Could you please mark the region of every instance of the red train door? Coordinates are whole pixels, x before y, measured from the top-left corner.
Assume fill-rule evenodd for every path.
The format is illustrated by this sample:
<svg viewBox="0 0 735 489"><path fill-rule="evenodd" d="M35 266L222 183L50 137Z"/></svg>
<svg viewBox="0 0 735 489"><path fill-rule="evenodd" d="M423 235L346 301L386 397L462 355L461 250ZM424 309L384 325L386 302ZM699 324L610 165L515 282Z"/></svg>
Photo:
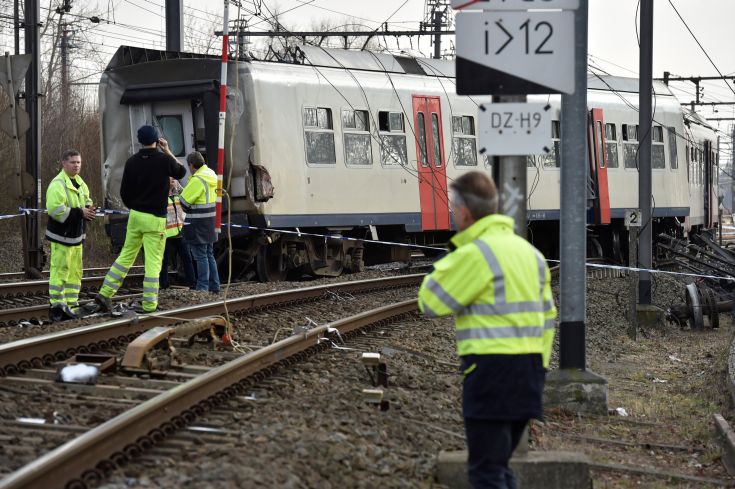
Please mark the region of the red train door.
<svg viewBox="0 0 735 489"><path fill-rule="evenodd" d="M605 137L605 125L603 117L603 110L598 108L593 108L591 112L589 132L590 136L589 140L590 154L590 175L594 183L596 193L595 208L595 219L597 224L610 224L611 218L609 191L607 173L607 159Z"/></svg>
<svg viewBox="0 0 735 489"><path fill-rule="evenodd" d="M448 230L450 226L447 186L443 141L443 133L440 101L439 97L423 96L413 96L414 126L415 130L420 201L423 230Z"/></svg>

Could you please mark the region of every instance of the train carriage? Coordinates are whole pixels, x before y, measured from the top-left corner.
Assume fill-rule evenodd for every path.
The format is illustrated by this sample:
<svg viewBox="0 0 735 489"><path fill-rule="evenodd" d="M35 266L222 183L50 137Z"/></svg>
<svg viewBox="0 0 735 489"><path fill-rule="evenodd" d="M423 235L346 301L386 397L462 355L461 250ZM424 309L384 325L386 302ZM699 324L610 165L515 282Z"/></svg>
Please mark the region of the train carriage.
<svg viewBox="0 0 735 489"><path fill-rule="evenodd" d="M488 99L456 96L453 62L304 46L296 50L291 63L244 59L231 62L228 70L227 121L225 136L225 203L233 223L258 228L232 228L236 274L246 274L255 269L262 279L280 279L293 272L332 276L361 269L366 261L409 259L409 247L370 245L373 240L432 245L444 243L453 232L447 197L448 182L465 171L490 168L493 159L478 153L477 106ZM138 148L134 133L141 123L157 125L180 160L193 148L202 152L214 166L217 143L220 60L215 57L120 47L101 79L103 177L107 207L123 208L118 191L124 162ZM588 83L590 183L588 187L590 240L601 253L626 257L619 244L627 242L623 220L625 210L637 207L637 143L639 138L637 104L637 79L591 76ZM658 230L689 232L712 227L716 221L716 133L693 114L686 113L665 86L657 83L653 135L654 224ZM528 100L550 102L555 115L552 125L553 152L528 158L528 200L530 237L549 257L558 255L560 156L560 96L531 96ZM121 244L125 218L112 217L109 228L114 244ZM363 241L324 239L307 233L358 238ZM274 230L297 231L304 234L288 234Z"/></svg>

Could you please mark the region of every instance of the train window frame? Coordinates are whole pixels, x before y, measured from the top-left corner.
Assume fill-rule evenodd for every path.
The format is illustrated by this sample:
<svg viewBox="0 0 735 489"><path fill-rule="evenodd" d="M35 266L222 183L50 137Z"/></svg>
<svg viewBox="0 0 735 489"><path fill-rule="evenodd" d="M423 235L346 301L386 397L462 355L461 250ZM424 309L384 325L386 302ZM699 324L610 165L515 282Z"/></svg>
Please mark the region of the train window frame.
<svg viewBox="0 0 735 489"><path fill-rule="evenodd" d="M451 115L452 133L452 146L453 164L455 168L473 168L478 166L477 138L476 129L475 116L462 114L458 115ZM460 142L463 146L468 143L474 164L461 164L460 161L466 161L468 158L460 158L460 150L459 152ZM465 150L463 149L461 154L465 155Z"/></svg>
<svg viewBox="0 0 735 489"><path fill-rule="evenodd" d="M678 140L676 130L676 128L672 126L667 126L667 130L669 158L670 163L669 168L673 171L678 171L679 167L678 162Z"/></svg>
<svg viewBox="0 0 735 489"><path fill-rule="evenodd" d="M623 147L623 167L625 170L636 171L638 170L638 141L639 129L638 124L622 124L622 129L621 131ZM629 156L634 155L633 160L634 165L630 166L629 163Z"/></svg>
<svg viewBox="0 0 735 489"><path fill-rule="evenodd" d="M651 170L664 170L667 168L663 126L659 125L653 125L651 131Z"/></svg>
<svg viewBox="0 0 735 489"><path fill-rule="evenodd" d="M337 159L337 155L334 124L334 111L329 107L310 105L306 105L302 107L302 123L304 139L305 162L307 166L332 168L336 167ZM331 145L333 161L309 161L309 138L311 134L327 134L331 135ZM316 119L307 121L307 111L314 110ZM326 119L323 127L319 115L320 110L325 111ZM314 121L317 125L309 124Z"/></svg>
<svg viewBox="0 0 735 489"><path fill-rule="evenodd" d="M406 117L403 112L387 109L384 110L378 109L378 134L381 166L388 169L393 168L397 169L409 166L408 161L407 136L405 131L406 123ZM385 145L386 137L393 141L398 141L402 140L402 147L398 147L400 152L399 156L403 156L403 161L397 161L396 157L391 157L394 162L386 162L386 155L389 154L385 151L386 143ZM401 118L400 127L396 127L393 123L399 114Z"/></svg>
<svg viewBox="0 0 735 489"><path fill-rule="evenodd" d="M619 153L619 146L617 124L615 123L605 123L605 149L607 160L607 166L608 170L612 169L616 170L620 168ZM610 148L614 146L614 158L612 157ZM610 132L609 129L613 129Z"/></svg>
<svg viewBox="0 0 735 489"><path fill-rule="evenodd" d="M370 130L370 114L368 110L361 108L341 108L341 114L343 153L345 166L351 168L360 168L365 169L372 168L374 163L373 150L372 134ZM347 139L351 137L360 137L361 139L368 138L367 151L368 151L367 158L368 163L361 163L351 162L348 150L350 146ZM358 127L358 113L362 114L362 128ZM352 124L348 125L350 119L352 120Z"/></svg>
<svg viewBox="0 0 735 489"><path fill-rule="evenodd" d="M175 157L182 158L186 156L186 140L184 130L184 125L183 116L180 114L155 114L156 124L162 135L169 143L170 148ZM179 129L178 133L175 138L179 138L181 143L181 148L178 152L174 151L177 148L172 144L176 142L169 129L164 130L164 125L161 121L161 119L175 120L178 121Z"/></svg>

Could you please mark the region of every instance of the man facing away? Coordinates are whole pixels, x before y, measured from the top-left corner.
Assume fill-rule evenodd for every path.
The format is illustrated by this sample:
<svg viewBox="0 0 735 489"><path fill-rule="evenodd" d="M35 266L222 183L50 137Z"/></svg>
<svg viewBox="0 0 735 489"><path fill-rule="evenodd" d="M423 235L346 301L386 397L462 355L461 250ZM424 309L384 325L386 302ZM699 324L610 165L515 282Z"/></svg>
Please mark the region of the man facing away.
<svg viewBox="0 0 735 489"><path fill-rule="evenodd" d="M457 348L463 373L463 411L469 455L468 472L470 483L475 488L514 489L517 483L508 463L530 418L542 419L542 394L553 342L556 312L550 286L550 272L543 255L529 243L514 233L512 218L497 213L497 193L494 182L482 172L468 172L450 184L450 203L458 232L451 240L452 252L434 264L434 271L424 279L419 292L419 309L429 317L456 315Z"/></svg>
<svg viewBox="0 0 735 489"><path fill-rule="evenodd" d="M87 185L79 175L83 161L78 150L68 149L61 156L62 171L49 183L46 194L46 208L49 215L45 237L50 241L51 257L49 285L50 317L51 321L58 321L77 318L72 308L77 308L83 270L82 258L85 235L85 222L95 219L95 212Z"/></svg>
<svg viewBox="0 0 735 489"><path fill-rule="evenodd" d="M215 217L217 178L217 174L206 165L203 156L197 150L187 155L187 162L192 175L180 196L182 206L186 212L186 224L183 229L183 237L190 249L195 262L196 274L196 290L219 293L220 285L216 261L213 254L213 243L217 241L217 234L215 230Z"/></svg>
<svg viewBox="0 0 735 489"><path fill-rule="evenodd" d="M148 124L138 128L137 137L143 147L140 151L128 159L125 165L120 190L121 198L130 211L127 226L125 242L120 254L111 267L95 300L103 311L112 311L111 299L119 288L142 247L144 248L145 267L143 285L142 313L154 312L157 308L158 302L159 278L166 238L165 231L170 177L181 179L186 175L186 169L170 151L166 140L158 137L158 131ZM159 145L162 151L158 151Z"/></svg>

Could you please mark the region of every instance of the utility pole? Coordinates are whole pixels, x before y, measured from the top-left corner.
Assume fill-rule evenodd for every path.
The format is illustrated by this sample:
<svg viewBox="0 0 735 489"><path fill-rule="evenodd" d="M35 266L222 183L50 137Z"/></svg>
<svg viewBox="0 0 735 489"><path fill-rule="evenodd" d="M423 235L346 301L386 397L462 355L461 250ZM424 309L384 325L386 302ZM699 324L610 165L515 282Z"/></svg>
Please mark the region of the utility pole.
<svg viewBox="0 0 735 489"><path fill-rule="evenodd" d="M586 370L586 247L587 193L588 170L587 127L588 114L587 101L587 49L588 9L587 0L582 0L576 13L575 22L575 93L571 95L563 94L561 104L561 206L560 229L561 294L560 313L560 369Z"/></svg>
<svg viewBox="0 0 735 489"><path fill-rule="evenodd" d="M26 170L32 177L35 186L35 190L32 196L26 200L26 207L41 209L40 157L41 149L41 113L39 101L40 65L40 31L40 6L38 0L26 0L24 16L25 36L25 54L32 54L32 60L26 76L25 101L26 108L30 121L30 127L26 139ZM40 217L38 213L31 213L26 216L27 249L23 251L28 257L25 273L28 278L41 277L40 271L43 267L44 261L42 246L40 240Z"/></svg>
<svg viewBox="0 0 735 489"><path fill-rule="evenodd" d="M20 55L20 27L19 10L20 12L19 0L14 0L14 43L15 55Z"/></svg>
<svg viewBox="0 0 735 489"><path fill-rule="evenodd" d="M69 103L69 67L68 52L69 48L68 37L69 31L67 28L67 24L62 24L62 33L60 50L61 64L61 74L62 118L65 122L67 119Z"/></svg>
<svg viewBox="0 0 735 489"><path fill-rule="evenodd" d="M427 0L425 7L425 20L420 23L420 30L431 30L434 32L433 39L434 50L433 59L441 59L441 40L443 28L448 26L449 8L450 0Z"/></svg>
<svg viewBox="0 0 735 489"><path fill-rule="evenodd" d="M166 50L179 52L182 51L184 35L183 30L183 0L165 0L166 44Z"/></svg>
<svg viewBox="0 0 735 489"><path fill-rule="evenodd" d="M641 211L641 224L638 243L638 267L642 269L639 273L638 306L649 306L651 302L651 275L649 271L652 267L652 237L653 217L651 212L652 196L652 174L651 165L652 151L651 147L652 129L652 86L653 26L653 0L641 0L640 32L639 101L639 147L638 152L639 162L639 204Z"/></svg>

